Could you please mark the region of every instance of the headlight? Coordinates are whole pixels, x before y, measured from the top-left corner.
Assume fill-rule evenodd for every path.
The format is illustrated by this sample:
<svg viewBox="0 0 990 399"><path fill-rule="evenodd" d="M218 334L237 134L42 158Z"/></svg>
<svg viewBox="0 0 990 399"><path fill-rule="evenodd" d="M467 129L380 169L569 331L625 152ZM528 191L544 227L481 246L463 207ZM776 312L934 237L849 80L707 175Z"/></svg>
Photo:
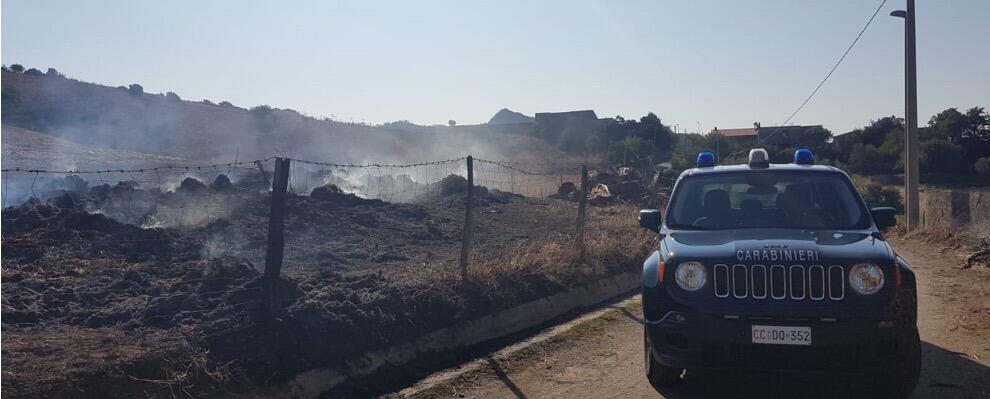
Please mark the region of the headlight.
<svg viewBox="0 0 990 399"><path fill-rule="evenodd" d="M849 280L850 284L855 291L861 294L868 295L878 292L884 286L884 274L881 268L874 264L863 263L854 265L849 274Z"/></svg>
<svg viewBox="0 0 990 399"><path fill-rule="evenodd" d="M675 274L675 279L678 286L687 291L696 291L704 285L706 281L706 272L704 266L698 262L691 261L689 262L683 262L678 265Z"/></svg>

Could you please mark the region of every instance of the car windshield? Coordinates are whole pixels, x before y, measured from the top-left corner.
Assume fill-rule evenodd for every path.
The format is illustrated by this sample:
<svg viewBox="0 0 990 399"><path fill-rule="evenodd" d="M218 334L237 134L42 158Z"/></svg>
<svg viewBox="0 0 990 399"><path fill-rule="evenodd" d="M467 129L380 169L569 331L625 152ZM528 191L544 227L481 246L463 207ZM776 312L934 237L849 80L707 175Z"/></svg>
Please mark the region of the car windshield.
<svg viewBox="0 0 990 399"><path fill-rule="evenodd" d="M704 174L684 177L678 186L667 211L667 225L671 228L712 230L716 229L767 228L813 229L821 230L864 229L870 226L868 215L847 177L837 173L779 171L765 170Z"/></svg>

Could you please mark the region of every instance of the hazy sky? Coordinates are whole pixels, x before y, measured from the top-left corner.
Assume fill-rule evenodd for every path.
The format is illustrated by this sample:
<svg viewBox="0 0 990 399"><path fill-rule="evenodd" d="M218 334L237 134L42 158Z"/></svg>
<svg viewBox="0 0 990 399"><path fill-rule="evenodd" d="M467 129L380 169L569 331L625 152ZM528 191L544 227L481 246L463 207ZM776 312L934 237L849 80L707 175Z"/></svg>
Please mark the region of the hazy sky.
<svg viewBox="0 0 990 399"><path fill-rule="evenodd" d="M2 62L43 69L51 67L80 80L112 85L139 83L149 92L176 91L183 99L225 101L246 107L261 104L294 109L311 115L374 123L404 119L423 124L484 122L503 106L524 113L593 109L601 116L638 117L650 111L682 129L746 127L759 120L765 127L784 120L818 83L876 8L880 0L774 1L358 1L87 1L3 0L2 5ZM990 106L990 0L918 0L919 112L923 124L931 114L948 107ZM904 0L890 0L839 70L792 123L822 124L840 134L884 115L903 115L903 20L887 15L904 4Z"/></svg>

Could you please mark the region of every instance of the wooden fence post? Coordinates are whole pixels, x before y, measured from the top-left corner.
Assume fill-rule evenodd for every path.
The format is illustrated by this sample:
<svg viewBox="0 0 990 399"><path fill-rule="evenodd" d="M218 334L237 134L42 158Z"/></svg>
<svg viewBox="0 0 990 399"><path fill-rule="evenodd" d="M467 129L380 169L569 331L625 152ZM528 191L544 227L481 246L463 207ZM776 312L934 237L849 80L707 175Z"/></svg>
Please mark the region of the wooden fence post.
<svg viewBox="0 0 990 399"><path fill-rule="evenodd" d="M578 200L578 213L576 225L577 226L576 235L576 244L581 252L582 258L584 257L585 246L584 245L584 232L586 216L586 208L588 192L589 192L588 170L586 165L582 165L581 170L581 182Z"/></svg>
<svg viewBox="0 0 990 399"><path fill-rule="evenodd" d="M473 165L473 157L468 155L466 159L467 167L467 190L465 206L465 221L463 231L463 235L460 262L460 272L462 281L467 280L467 270L469 263L472 241L472 232L473 218L472 214L474 186Z"/></svg>
<svg viewBox="0 0 990 399"><path fill-rule="evenodd" d="M263 164L261 160L257 160L256 159L255 164L257 168L260 172L265 182L265 185L268 186L271 184L269 180L269 177L267 171L265 171Z"/></svg>
<svg viewBox="0 0 990 399"><path fill-rule="evenodd" d="M276 287L283 261L285 240L284 233L284 226L286 195L288 183L290 162L289 158L276 158L272 187L265 267L263 277L266 290L266 299L270 308L273 303L274 288Z"/></svg>

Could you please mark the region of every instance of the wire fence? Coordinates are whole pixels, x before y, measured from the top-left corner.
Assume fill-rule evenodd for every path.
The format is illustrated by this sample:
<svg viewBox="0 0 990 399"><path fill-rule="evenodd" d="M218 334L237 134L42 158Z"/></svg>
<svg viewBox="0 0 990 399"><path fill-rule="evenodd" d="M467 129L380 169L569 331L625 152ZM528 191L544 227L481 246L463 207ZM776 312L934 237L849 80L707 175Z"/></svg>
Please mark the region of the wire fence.
<svg viewBox="0 0 990 399"><path fill-rule="evenodd" d="M68 171L12 168L2 170L2 208L28 201L43 202L54 201L60 204L103 215L120 222L147 228L198 226L220 218L229 218L244 202L235 200L239 195L267 190L269 184L262 170L271 163L271 159L253 161L204 165L164 166L138 169L72 170Z"/></svg>
<svg viewBox="0 0 990 399"><path fill-rule="evenodd" d="M990 190L966 189L953 190L945 189L925 189L920 191L920 209L922 226L929 228L942 229L950 231L958 235L977 239L990 240Z"/></svg>
<svg viewBox="0 0 990 399"><path fill-rule="evenodd" d="M394 164L346 164L296 159L291 159L292 165L289 181L289 191L298 194L308 194L317 188L331 185L346 193L353 194L362 198L399 203L412 202L427 195L440 193L442 180L449 176L464 176L466 172L463 162L464 158L400 165Z"/></svg>
<svg viewBox="0 0 990 399"><path fill-rule="evenodd" d="M409 164L352 164L291 158L287 187L289 205L285 244L285 260L289 270L311 268L349 268L409 260L455 265L462 240L468 178L473 182L477 222L475 248L488 259L511 247L532 240L573 237L577 213L573 195L568 202L550 199L566 181L579 187L581 164L551 163L518 163L480 159L473 160L473 173L469 177L467 157ZM173 246L178 239L196 242L198 255L207 260L229 255L243 257L257 265L264 264L270 238L268 229L275 158L228 163L151 166L143 168L86 170L54 170L11 167L2 169L2 196L5 229L4 246L17 249L84 251L80 256L125 253L128 258L145 258L133 252L139 248L152 255ZM128 233L98 225L99 220L67 219L66 207L148 230ZM373 206L374 200L395 204L427 205L426 217L419 208L372 208L340 204ZM520 206L501 206L516 201ZM29 202L29 207L12 207Z"/></svg>

